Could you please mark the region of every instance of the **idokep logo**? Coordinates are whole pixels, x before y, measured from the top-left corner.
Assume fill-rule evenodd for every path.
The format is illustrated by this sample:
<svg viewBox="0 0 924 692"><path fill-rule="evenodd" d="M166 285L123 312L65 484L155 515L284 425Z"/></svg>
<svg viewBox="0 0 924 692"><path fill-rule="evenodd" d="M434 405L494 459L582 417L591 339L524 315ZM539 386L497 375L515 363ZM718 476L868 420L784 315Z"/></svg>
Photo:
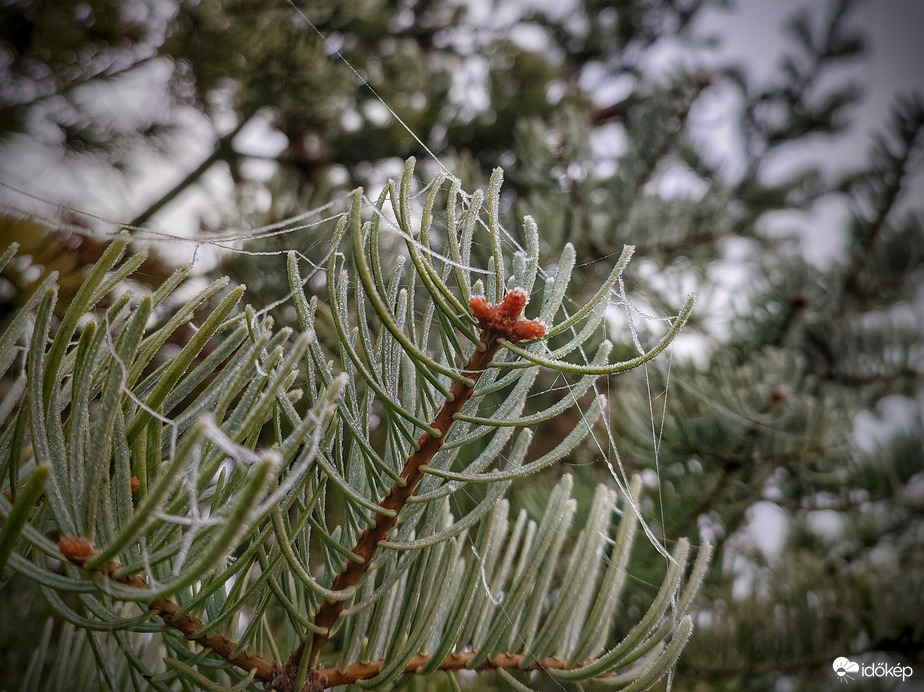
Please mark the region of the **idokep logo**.
<svg viewBox="0 0 924 692"><path fill-rule="evenodd" d="M859 664L851 661L844 657L838 657L833 663L833 667L838 677L839 681L846 682L854 678L849 674L859 672Z"/></svg>
<svg viewBox="0 0 924 692"><path fill-rule="evenodd" d="M899 678L903 681L912 676L913 670L911 666L895 665L884 663L865 664L861 665L844 657L839 657L833 661L833 668L840 682L848 682L855 679L856 675L866 678Z"/></svg>

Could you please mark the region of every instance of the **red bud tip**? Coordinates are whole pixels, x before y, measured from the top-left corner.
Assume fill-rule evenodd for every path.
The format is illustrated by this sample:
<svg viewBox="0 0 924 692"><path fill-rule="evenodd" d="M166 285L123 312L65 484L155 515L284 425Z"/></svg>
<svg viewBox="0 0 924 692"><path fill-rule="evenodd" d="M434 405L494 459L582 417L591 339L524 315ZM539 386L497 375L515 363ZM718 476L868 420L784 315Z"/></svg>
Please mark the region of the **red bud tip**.
<svg viewBox="0 0 924 692"><path fill-rule="evenodd" d="M470 301L470 306L483 331L491 333L494 337L502 337L512 342L537 338L544 336L546 327L537 320L528 320L522 319L522 312L528 300L524 291L520 289L514 289L506 295L504 299L499 305L493 306L489 305L484 297L473 297Z"/></svg>

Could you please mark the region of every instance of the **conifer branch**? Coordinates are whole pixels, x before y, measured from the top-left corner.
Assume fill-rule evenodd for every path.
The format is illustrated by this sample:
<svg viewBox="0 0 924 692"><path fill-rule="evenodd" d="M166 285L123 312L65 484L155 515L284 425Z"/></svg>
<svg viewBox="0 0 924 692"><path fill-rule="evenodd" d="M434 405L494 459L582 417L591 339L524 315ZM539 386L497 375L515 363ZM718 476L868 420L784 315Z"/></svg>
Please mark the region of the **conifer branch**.
<svg viewBox="0 0 924 692"><path fill-rule="evenodd" d="M498 306L489 306L482 297L471 298L471 307L481 326L480 341L463 369L469 379L455 381L449 395L430 425L439 435L424 432L419 439L417 448L408 458L397 482L391 488L381 505L384 511L377 514L371 527L365 530L351 551L363 561L350 560L346 567L334 580L331 590L340 591L355 587L368 570L380 542L386 540L397 522L399 514L424 476L423 467L429 464L442 446L458 414L474 392L475 385L491 362L501 345L501 338L513 342L544 335L545 329L537 322L520 319L526 300L525 293L514 289ZM321 649L330 636L330 632L346 605L343 600L325 602L316 614L314 624L325 632L314 637L308 660L309 665L314 666ZM303 643L293 651L285 665L286 674L294 681L305 648Z"/></svg>
<svg viewBox="0 0 924 692"><path fill-rule="evenodd" d="M863 284L862 273L869 263L876 245L901 194L905 190L908 177L913 171L913 157L920 145L920 140L924 127L924 105L919 98L900 99L893 111L892 133L898 145L898 153L893 153L883 140L878 141L870 153L875 163L858 189L867 196L866 205L872 206L872 215L866 216L860 211L862 207L855 201L854 233L858 242L853 254L851 268L845 273L844 290L855 297L863 297L866 288ZM856 232L862 229L862 235Z"/></svg>
<svg viewBox="0 0 924 692"><path fill-rule="evenodd" d="M167 598L157 598L147 603L147 608L161 617L165 625L180 632L185 638L210 650L228 662L246 671L255 671L255 679L267 682L272 679L275 666L261 657L248 654L240 648L238 644L221 635L209 634L199 635L205 625L201 620L187 613L181 613L179 604ZM64 536L58 541L58 546L63 556L71 563L82 568L96 552L93 546L84 538L73 536ZM119 574L123 566L115 560L105 563L103 570L108 577L122 584L141 589L148 586L147 581L141 574L127 576Z"/></svg>
<svg viewBox="0 0 924 692"><path fill-rule="evenodd" d="M167 651L167 675L205 683L177 643L179 632L222 669L220 685L243 675L277 692L317 692L342 681L386 687L405 675L457 670L548 670L571 679L604 677L671 638L658 666L676 661L691 626L651 629L681 587L682 571L674 566L644 622L627 643L603 653L623 581L617 577L634 535L634 514L622 521L609 566L587 557L605 552L618 493L598 485L587 523L570 549L566 541L578 503L568 476L553 490L541 521L520 513L512 528L503 494L513 476L529 473L568 454L602 413L604 398L598 396L564 440L531 464L523 465L535 426L571 406L597 376L639 365L665 347L664 339L641 359L605 366L612 344L604 339L584 370L564 359L601 325L606 297L631 256L630 247L586 306L555 322L574 267L574 249L566 245L537 320L522 318L539 264L538 233L529 238L507 281L499 242L493 243L495 280L488 288L457 272L459 295L445 282L450 268L430 265L426 232L436 192L430 192L418 241L408 249L415 269L435 301L419 332L406 324L416 281L403 291L399 262L387 287L377 251L377 223L361 226L361 194L354 195L353 232L357 255L357 306L370 304L381 319L379 336L361 308L350 315L347 271L336 272L337 254L332 254L328 285L345 370L358 372L354 389L325 357L293 255L288 266L302 337L285 350L290 331L255 322L250 308L239 318L228 317L244 288L231 290L179 353L146 377L143 371L183 320L226 282L215 281L162 326L146 335L148 316L186 275L181 271L133 310L126 294L96 322L88 323L71 349L80 316L142 263L139 255L114 268L128 237L108 249L72 301L52 339L53 290L26 306L38 310L22 384L32 404L7 433L20 460L26 423L37 463L50 463L45 500L63 537L56 545L27 523L9 537L25 534L32 547L80 568L47 575L54 589L88 589L92 618L118 601L138 603L143 610L127 618L113 609L106 625L130 631L164 630L151 647ZM539 365L582 376L569 397L534 414L521 411L538 370L521 342L564 337L576 333ZM478 506L456 521L445 498L457 485L438 481L421 494L423 475L452 475L458 448L494 429L494 434L466 470L492 486ZM359 406L369 409L375 394L413 426L392 430L381 448ZM328 482L355 504L356 533L327 526ZM277 632L264 614L272 597L290 617L285 634L303 637L294 651L275 647ZM342 564L327 558L327 579L316 579L313 535L346 559ZM218 629L253 598L259 598L243 635ZM409 238L410 162L394 205ZM470 267L471 222L449 254L449 262ZM503 347L511 353L500 379L484 387L483 376ZM351 462L361 453L382 473L365 486ZM276 450L268 455L254 454L258 436L272 419ZM219 333L224 339L214 354L187 374L196 354ZM266 658L241 650L264 631L272 644ZM23 517L30 515L42 488L26 496L10 490ZM521 624L495 615L495 594L525 618ZM284 594L276 581L292 577L304 584L306 598ZM164 409L178 417L166 462ZM639 681L661 669L652 662L625 672ZM305 390L291 388L302 373L310 414L293 406ZM444 358L429 355L438 318ZM671 339L690 313L691 297L667 334ZM10 566L19 571L32 569L24 555L11 553ZM341 427L327 427L342 389ZM513 636L534 643L519 651L502 644ZM494 409L496 393L516 382L507 400ZM501 175L494 174L489 202L496 207ZM258 564L261 576L252 585L240 576ZM24 318L1 340L15 344ZM89 423L109 436L81 436ZM135 668L153 680L160 676L138 661ZM260 546L273 534L278 542L267 555ZM208 517L195 512L191 504L209 503ZM338 245L348 221L342 217L333 244ZM173 580L152 582L150 574L171 574ZM63 416L61 381L71 408ZM66 612L81 628L87 616ZM462 557L470 542L478 560ZM117 556L138 548L130 563ZM197 395L186 410L174 405ZM336 670L327 650L340 655ZM118 409L126 394L134 405ZM235 562L220 564L233 549ZM455 438L457 420L467 429ZM478 525L475 541L466 532Z"/></svg>
<svg viewBox="0 0 924 692"><path fill-rule="evenodd" d="M352 551L362 558L362 562L349 561L346 568L335 578L331 590L339 591L356 586L369 567L379 542L386 539L397 522L398 515L424 476L421 467L429 463L440 449L453 422L453 415L458 413L474 391L474 387L458 381L453 386L450 394L432 423L432 427L441 433L439 438L425 431L418 440L418 449L409 456L400 475L401 480L395 483L381 504L382 509L390 511L377 514L374 520L374 525L363 532ZM315 617L315 624L328 632L314 637L309 662L314 663L320 650L329 637L330 630L345 607L345 601L326 601ZM482 342L484 348L475 351L464 368L464 372L476 383L500 347L495 336ZM301 647L293 652L288 665L297 667L302 651Z"/></svg>
<svg viewBox="0 0 924 692"><path fill-rule="evenodd" d="M524 661L528 659L528 654L500 654L472 669L467 667L476 654L470 651L458 654L451 654L440 663L436 670L445 671L454 671L466 669L483 671L505 669L513 669L525 671L544 670L561 670L566 668L567 661L551 657L538 661L533 661L524 665ZM317 670L320 683L326 688L353 683L371 678L378 674L385 664L384 660L354 664L343 670L335 668ZM418 655L413 658L404 669L405 674L414 674L431 662L431 655Z"/></svg>

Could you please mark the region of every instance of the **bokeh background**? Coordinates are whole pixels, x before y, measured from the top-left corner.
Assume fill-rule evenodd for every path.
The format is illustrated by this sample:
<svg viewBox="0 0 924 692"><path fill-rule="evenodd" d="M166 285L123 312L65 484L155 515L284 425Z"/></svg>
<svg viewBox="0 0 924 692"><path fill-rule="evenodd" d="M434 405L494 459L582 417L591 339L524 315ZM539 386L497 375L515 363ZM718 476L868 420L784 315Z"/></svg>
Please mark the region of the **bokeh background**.
<svg viewBox="0 0 924 692"><path fill-rule="evenodd" d="M592 292L627 242L638 248L625 282L629 303L611 305L612 336L627 357L635 354L630 324L644 342L693 290L700 295L695 316L670 354L648 370L608 381L611 418L590 444L564 463L587 493L609 474L600 457L617 454L627 470L644 474L647 519L665 539L715 540L719 548L699 604L696 633L672 679L674 689L818 690L843 684L831 666L835 658L911 665L924 680L924 521L924 417L921 267L924 260L922 146L924 123L924 6L914 0L779 2L701 0L415 1L53 0L4 2L0 10L0 245L20 241L24 255L1 277L0 318L6 320L49 270L62 272L62 286L76 286L113 231L127 224L151 256L143 272L153 286L179 262L192 262L202 278L224 273L247 285L251 304L267 305L287 294L283 252L292 248L317 261L330 251L326 224L257 239L253 230L316 208L318 221L338 213L349 190L362 184L372 196L415 155L421 184L444 167L470 190L485 184L494 166L505 168L504 224L519 239L523 214L536 217L547 262L569 241L578 249L580 291ZM0 658L9 690L28 664L47 610L25 585L12 583L0 590ZM661 563L639 553L622 613L627 629L649 598ZM514 503L538 513L559 469L514 491ZM554 445L575 423L567 418L551 421L539 437ZM914 689L879 678L852 682L873 689ZM294 318L284 305L274 314L281 324Z"/></svg>

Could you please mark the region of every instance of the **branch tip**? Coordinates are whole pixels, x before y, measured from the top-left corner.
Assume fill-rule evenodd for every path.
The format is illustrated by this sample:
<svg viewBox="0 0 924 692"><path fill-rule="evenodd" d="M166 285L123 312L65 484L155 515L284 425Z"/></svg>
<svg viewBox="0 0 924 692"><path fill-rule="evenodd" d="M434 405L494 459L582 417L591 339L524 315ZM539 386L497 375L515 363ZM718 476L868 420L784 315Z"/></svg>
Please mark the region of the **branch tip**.
<svg viewBox="0 0 924 692"><path fill-rule="evenodd" d="M471 298L470 304L473 314L484 332L492 338L504 338L513 343L524 340L539 338L545 335L547 327L537 320L527 320L523 318L523 310L528 301L528 297L523 289L516 288L507 293L502 302L492 307L483 296L475 296Z"/></svg>

